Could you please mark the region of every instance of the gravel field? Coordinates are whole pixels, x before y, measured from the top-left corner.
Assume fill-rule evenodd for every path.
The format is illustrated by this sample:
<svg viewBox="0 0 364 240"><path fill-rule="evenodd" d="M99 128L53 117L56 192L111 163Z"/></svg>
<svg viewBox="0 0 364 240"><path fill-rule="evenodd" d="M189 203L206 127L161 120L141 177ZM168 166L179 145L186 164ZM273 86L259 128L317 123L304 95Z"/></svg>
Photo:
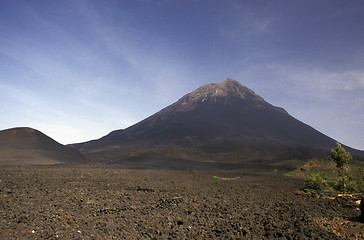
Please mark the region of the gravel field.
<svg viewBox="0 0 364 240"><path fill-rule="evenodd" d="M360 209L353 200L313 195L298 191L303 185L302 180L285 177L280 173L245 170L205 171L189 171L141 169L126 169L115 166L53 166L41 167L0 167L0 239L364 239L364 224L359 222Z"/></svg>

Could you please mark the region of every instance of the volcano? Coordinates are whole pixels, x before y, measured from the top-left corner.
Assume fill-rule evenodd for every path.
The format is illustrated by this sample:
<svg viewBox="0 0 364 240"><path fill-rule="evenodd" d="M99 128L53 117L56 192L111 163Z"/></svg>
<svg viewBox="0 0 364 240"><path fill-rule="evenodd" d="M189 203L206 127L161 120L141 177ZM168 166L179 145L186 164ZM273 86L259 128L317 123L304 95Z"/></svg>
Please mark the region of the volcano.
<svg viewBox="0 0 364 240"><path fill-rule="evenodd" d="M22 128L13 128L0 131L0 165L43 165L63 163L75 163L84 162L85 160L84 156L76 149L72 147L63 145L59 143L37 130L30 128L20 127Z"/></svg>
<svg viewBox="0 0 364 240"><path fill-rule="evenodd" d="M151 158L152 156L200 161L205 162L229 162L234 163L248 161L273 161L279 159L305 159L313 157L326 155L335 145L335 140L321 133L291 116L282 108L271 105L253 91L233 79L226 79L222 82L207 84L184 96L176 102L144 120L124 130L116 130L100 139L76 145L84 154L94 159L119 161L123 159L130 159ZM364 154L348 147L347 149L355 154Z"/></svg>

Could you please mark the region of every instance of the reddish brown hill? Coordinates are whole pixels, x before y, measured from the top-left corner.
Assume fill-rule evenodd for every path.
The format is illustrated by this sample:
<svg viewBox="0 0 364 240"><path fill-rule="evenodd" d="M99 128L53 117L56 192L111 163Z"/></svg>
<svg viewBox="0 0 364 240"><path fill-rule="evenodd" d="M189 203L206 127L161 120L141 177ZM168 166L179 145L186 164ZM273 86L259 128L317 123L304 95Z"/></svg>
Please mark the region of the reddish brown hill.
<svg viewBox="0 0 364 240"><path fill-rule="evenodd" d="M226 78L224 81L205 85L186 95L178 101L146 119L124 130L114 131L108 135L98 140L76 145L82 152L92 157L115 160L142 155L148 157L149 153L154 156L162 155L174 158L179 158L203 161L224 162L239 162L250 160L301 159L313 156L324 155L335 145L335 141L307 125L290 116L284 109L271 105L251 90L236 81ZM362 152L349 149L359 154L363 154Z"/></svg>
<svg viewBox="0 0 364 240"><path fill-rule="evenodd" d="M67 146L62 145L39 131L31 128L14 128L0 131L0 165L22 165L45 164L52 164L68 162L80 162L84 161L84 157L77 149Z"/></svg>

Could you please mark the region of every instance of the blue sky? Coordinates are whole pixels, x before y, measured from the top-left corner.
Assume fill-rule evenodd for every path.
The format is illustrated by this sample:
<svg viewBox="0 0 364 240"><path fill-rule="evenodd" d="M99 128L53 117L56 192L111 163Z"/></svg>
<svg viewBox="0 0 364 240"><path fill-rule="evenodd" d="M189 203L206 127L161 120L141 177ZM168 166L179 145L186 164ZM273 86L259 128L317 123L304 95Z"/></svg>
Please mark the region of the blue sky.
<svg viewBox="0 0 364 240"><path fill-rule="evenodd" d="M271 104L285 108L291 115L344 144L364 150L364 2L360 0L343 1L339 0L311 0L299 1L277 0L255 1L221 0L75 0L51 1L47 0L0 0L0 129L21 126L34 127L64 144L96 139L115 129L125 128L134 124L176 101L185 94L206 83L218 82L228 77L236 80L253 90Z"/></svg>

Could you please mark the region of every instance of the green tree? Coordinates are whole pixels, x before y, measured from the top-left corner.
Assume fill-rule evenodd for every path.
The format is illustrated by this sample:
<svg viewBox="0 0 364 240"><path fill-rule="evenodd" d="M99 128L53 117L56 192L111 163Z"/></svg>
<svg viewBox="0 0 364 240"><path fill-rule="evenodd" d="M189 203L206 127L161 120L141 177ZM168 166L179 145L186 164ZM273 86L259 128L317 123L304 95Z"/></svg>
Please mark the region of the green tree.
<svg viewBox="0 0 364 240"><path fill-rule="evenodd" d="M339 142L336 142L336 146L335 148L331 150L331 159L335 162L337 167L340 169L344 169L349 162L353 159L352 155L343 148Z"/></svg>
<svg viewBox="0 0 364 240"><path fill-rule="evenodd" d="M339 169L339 173L340 177L338 179L336 183L336 188L342 190L342 193L345 193L348 182L347 169L346 167L349 162L353 159L352 155L343 148L340 143L336 142L336 146L335 148L331 150L331 159L336 163L336 167Z"/></svg>

